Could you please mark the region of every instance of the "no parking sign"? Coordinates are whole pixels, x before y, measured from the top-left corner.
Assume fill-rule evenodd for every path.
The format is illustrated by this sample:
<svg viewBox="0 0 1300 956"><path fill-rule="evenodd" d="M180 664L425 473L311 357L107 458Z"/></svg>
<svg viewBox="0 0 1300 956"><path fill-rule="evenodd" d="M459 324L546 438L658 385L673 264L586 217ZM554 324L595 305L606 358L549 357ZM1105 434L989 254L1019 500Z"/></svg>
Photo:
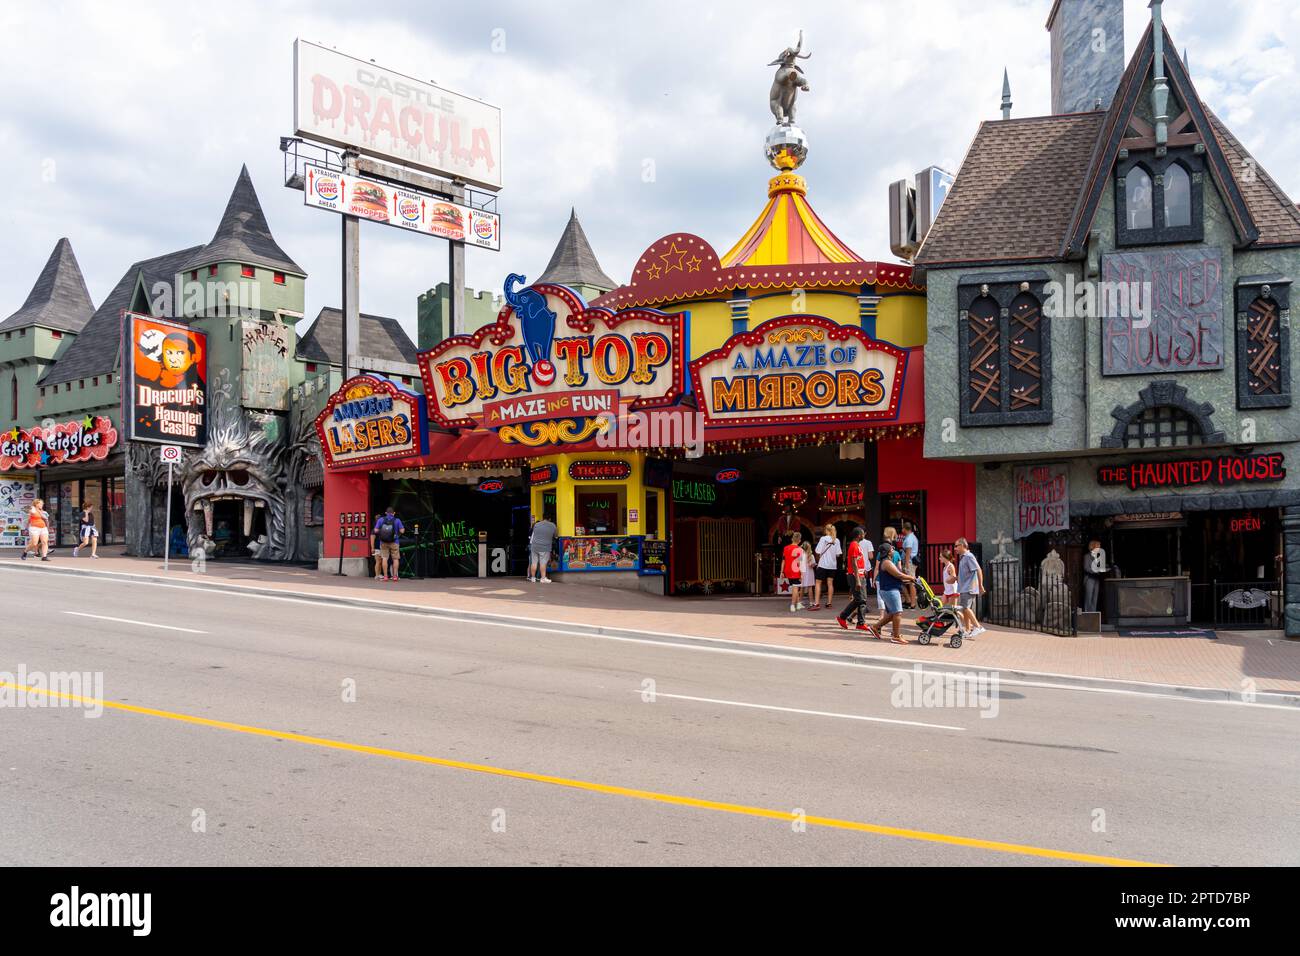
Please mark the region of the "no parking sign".
<svg viewBox="0 0 1300 956"><path fill-rule="evenodd" d="M171 444L165 444L160 446L160 459L162 463L169 464L179 464L182 460L182 446Z"/></svg>

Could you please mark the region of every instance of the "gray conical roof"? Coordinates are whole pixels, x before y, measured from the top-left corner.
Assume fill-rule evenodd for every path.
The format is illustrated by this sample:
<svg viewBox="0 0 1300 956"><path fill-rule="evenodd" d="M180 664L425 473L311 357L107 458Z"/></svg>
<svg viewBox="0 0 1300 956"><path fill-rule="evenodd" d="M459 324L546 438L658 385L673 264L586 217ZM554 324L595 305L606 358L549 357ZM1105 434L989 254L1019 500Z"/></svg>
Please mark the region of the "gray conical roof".
<svg viewBox="0 0 1300 956"><path fill-rule="evenodd" d="M0 323L0 329L10 329L33 325L64 331L79 332L85 325L95 310L77 260L68 239L62 237L57 243L23 305L19 310Z"/></svg>
<svg viewBox="0 0 1300 956"><path fill-rule="evenodd" d="M601 269L583 229L576 216L576 210L571 209L571 216L547 266L536 282L550 282L571 286L587 286L606 292L618 287L619 283L612 279Z"/></svg>
<svg viewBox="0 0 1300 956"><path fill-rule="evenodd" d="M271 233L246 165L244 164L212 241L189 261L185 263L181 271L188 271L219 262L237 262L305 276L305 272L279 247Z"/></svg>

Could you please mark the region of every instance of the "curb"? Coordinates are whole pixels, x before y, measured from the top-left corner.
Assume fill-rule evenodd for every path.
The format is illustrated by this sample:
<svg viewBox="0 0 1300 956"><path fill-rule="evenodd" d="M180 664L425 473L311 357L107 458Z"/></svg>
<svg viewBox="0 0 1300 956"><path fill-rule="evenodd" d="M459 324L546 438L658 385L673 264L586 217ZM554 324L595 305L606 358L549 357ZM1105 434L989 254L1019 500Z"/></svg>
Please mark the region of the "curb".
<svg viewBox="0 0 1300 956"><path fill-rule="evenodd" d="M199 579L175 580L156 574L75 568L3 563L0 569L101 578L155 584L175 584L222 592L284 598L372 610L385 610L467 622L518 627L545 627L581 635L618 638L672 645L703 647L814 661L864 665L884 665L904 671L918 665L939 673L968 674L974 671L993 672L1011 679L1052 687L1150 694L1220 702L1241 702L1241 692L1226 689L1030 671L941 661L877 656L850 652L794 647L544 619L477 611L397 603L366 598L286 590ZM1254 703L1300 709L1300 692L1257 691Z"/></svg>

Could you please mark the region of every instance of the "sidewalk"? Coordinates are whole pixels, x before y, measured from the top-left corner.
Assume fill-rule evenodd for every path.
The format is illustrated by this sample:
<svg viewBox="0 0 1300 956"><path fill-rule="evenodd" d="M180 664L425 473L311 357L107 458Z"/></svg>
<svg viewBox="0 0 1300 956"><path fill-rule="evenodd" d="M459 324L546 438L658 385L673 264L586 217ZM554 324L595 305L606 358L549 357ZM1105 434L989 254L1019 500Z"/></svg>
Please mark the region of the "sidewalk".
<svg viewBox="0 0 1300 956"><path fill-rule="evenodd" d="M174 561L164 579L179 583L225 583L343 598L360 598L452 611L485 613L584 625L593 623L675 635L865 655L880 658L1100 679L1143 682L1241 692L1253 681L1254 690L1300 693L1300 641L1287 641L1279 631L1218 631L1218 639L1102 636L1068 638L993 626L983 635L957 649L915 643L916 628L904 626L905 647L839 628L831 610L790 614L785 599L756 597L664 598L612 588L567 584L534 585L520 579L429 579L385 584L371 579L349 578L281 565L209 562L204 574L193 573L187 560ZM70 549L59 548L49 563L25 562L34 569L129 573L164 578L161 559L126 558L116 549L104 548L100 559L72 558ZM20 563L15 551L0 558L6 565ZM837 594L837 610L847 601Z"/></svg>

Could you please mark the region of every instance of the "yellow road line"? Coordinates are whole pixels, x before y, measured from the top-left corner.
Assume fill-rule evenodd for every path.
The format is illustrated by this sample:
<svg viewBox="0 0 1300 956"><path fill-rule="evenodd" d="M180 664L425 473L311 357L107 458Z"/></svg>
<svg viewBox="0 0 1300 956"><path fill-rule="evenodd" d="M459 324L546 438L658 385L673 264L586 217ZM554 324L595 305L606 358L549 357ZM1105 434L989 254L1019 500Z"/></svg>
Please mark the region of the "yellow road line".
<svg viewBox="0 0 1300 956"><path fill-rule="evenodd" d="M796 818L791 812L598 783L466 762L264 728L87 697L0 681L0 687L132 713L218 729L295 742L307 745L540 783L608 795L620 796L666 804L790 822ZM809 815L802 818L805 824L913 840L1065 861L1116 866L1163 866L1156 863L1045 848Z"/></svg>

